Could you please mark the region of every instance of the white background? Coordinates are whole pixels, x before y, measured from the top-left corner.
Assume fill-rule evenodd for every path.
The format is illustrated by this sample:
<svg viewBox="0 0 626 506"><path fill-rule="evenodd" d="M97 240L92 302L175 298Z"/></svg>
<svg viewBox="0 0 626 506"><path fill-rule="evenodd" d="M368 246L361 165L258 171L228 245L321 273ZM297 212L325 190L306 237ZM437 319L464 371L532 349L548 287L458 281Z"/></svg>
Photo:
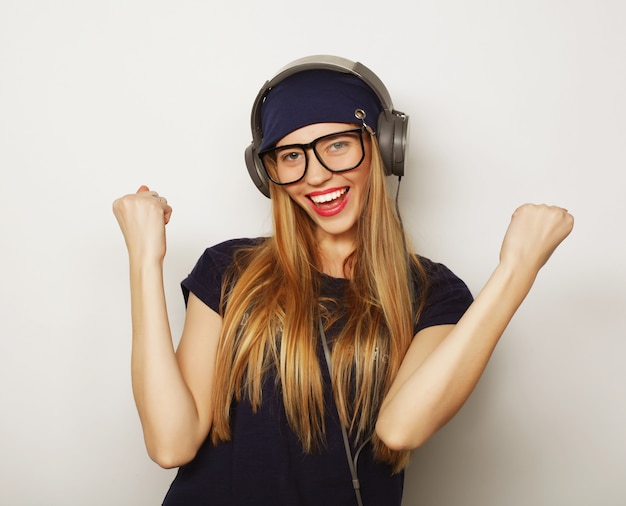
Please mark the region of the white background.
<svg viewBox="0 0 626 506"><path fill-rule="evenodd" d="M284 64L303 55L329 53L364 62L386 82L397 108L411 115L410 162L400 193L404 220L419 251L450 266L477 293L497 262L500 242L513 209L525 201L555 203L569 208L576 218L575 231L553 256L501 341L476 392L456 418L416 453L406 476L405 506L617 506L626 504L626 399L625 338L626 284L624 221L626 213L626 6L621 0L508 0L316 1L88 1L0 0L0 505L159 505L174 473L160 469L147 458L131 393L129 373L130 325L126 251L110 207L113 200L145 183L167 197L175 209L168 231L166 279L172 327L178 336L185 311L178 285L206 246L228 238L269 233L269 203L248 179L242 153L250 140L249 111L259 87Z"/></svg>

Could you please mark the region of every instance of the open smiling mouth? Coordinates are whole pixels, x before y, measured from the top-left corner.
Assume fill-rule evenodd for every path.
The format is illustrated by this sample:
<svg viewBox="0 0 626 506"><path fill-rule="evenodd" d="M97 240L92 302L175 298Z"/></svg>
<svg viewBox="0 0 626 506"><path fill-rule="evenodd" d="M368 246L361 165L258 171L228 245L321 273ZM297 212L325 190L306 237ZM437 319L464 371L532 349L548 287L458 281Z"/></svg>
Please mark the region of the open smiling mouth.
<svg viewBox="0 0 626 506"><path fill-rule="evenodd" d="M341 203L349 190L348 186L335 191L324 194L318 195L311 195L307 197L315 204L315 206L321 209L326 209L335 207Z"/></svg>

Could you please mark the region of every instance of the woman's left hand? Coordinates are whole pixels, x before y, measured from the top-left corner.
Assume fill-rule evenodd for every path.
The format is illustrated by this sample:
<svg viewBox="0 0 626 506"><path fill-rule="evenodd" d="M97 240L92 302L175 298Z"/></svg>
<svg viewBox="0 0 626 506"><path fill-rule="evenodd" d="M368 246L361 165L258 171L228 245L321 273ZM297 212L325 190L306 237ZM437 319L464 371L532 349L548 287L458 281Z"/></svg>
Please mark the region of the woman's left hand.
<svg viewBox="0 0 626 506"><path fill-rule="evenodd" d="M382 404L376 427L377 434L386 445L395 450L411 450L420 446L458 411L474 389L498 341L515 312L530 290L538 272L561 242L566 238L573 228L573 218L566 209L554 206L525 204L514 212L502 245L499 264L468 310L455 326L440 325L421 330L414 339Z"/></svg>
<svg viewBox="0 0 626 506"><path fill-rule="evenodd" d="M500 254L500 263L514 268L527 267L538 271L547 261L558 246L569 234L572 230L574 222L573 216L565 209L555 206L527 204L521 206L514 212L503 242Z"/></svg>

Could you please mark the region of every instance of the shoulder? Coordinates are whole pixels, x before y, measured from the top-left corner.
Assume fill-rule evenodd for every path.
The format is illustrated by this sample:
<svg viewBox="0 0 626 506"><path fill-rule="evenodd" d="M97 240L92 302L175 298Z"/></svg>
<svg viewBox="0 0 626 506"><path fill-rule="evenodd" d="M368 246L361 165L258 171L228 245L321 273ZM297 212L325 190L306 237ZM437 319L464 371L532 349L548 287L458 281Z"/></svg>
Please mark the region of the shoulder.
<svg viewBox="0 0 626 506"><path fill-rule="evenodd" d="M216 244L208 248L204 251L203 256L211 258L221 263L225 261L231 262L236 252L240 250L252 248L253 247L261 244L268 238L260 237L255 238L240 238L227 240Z"/></svg>
<svg viewBox="0 0 626 506"><path fill-rule="evenodd" d="M196 266L196 268L204 264L212 269L216 269L220 272L224 271L233 264L237 252L251 249L263 243L267 239L262 237L255 238L242 238L232 239L218 243L205 249Z"/></svg>
<svg viewBox="0 0 626 506"><path fill-rule="evenodd" d="M424 270L426 277L426 291L420 290L421 293L426 293L421 314L415 329L416 332L430 326L446 324L456 324L473 301L473 296L464 281L445 265L420 255L419 260Z"/></svg>
<svg viewBox="0 0 626 506"><path fill-rule="evenodd" d="M189 292L192 292L213 309L217 311L219 304L221 290L223 281L228 270L233 265L237 251L248 250L262 244L267 238L260 237L256 238L243 238L233 239L218 243L205 249L190 273L181 283L185 300L187 302Z"/></svg>
<svg viewBox="0 0 626 506"><path fill-rule="evenodd" d="M425 272L429 286L437 286L458 285L466 286L462 279L458 276L448 267L445 264L437 262L422 256L418 256L419 260Z"/></svg>
<svg viewBox="0 0 626 506"><path fill-rule="evenodd" d="M232 265L236 254L240 251L249 250L265 242L266 238L260 237L255 238L242 238L232 239L218 243L205 249L192 272L196 271L209 270L215 271L222 273Z"/></svg>

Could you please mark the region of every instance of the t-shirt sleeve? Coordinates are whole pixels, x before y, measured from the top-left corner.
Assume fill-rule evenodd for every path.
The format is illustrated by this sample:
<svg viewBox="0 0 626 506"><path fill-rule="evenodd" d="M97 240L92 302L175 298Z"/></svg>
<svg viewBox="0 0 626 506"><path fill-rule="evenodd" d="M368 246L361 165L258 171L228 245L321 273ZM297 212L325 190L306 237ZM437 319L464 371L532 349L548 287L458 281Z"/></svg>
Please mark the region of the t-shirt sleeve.
<svg viewBox="0 0 626 506"><path fill-rule="evenodd" d="M429 285L425 305L419 319L414 327L414 334L428 327L439 325L456 324L474 300L468 286L448 268L444 265L426 259L422 259L429 276Z"/></svg>
<svg viewBox="0 0 626 506"><path fill-rule="evenodd" d="M199 259L189 275L180 283L186 305L189 298L189 294L192 293L213 310L219 313L223 280L226 272L233 261L234 255L237 249L254 244L256 240L252 239L232 239L206 249Z"/></svg>

